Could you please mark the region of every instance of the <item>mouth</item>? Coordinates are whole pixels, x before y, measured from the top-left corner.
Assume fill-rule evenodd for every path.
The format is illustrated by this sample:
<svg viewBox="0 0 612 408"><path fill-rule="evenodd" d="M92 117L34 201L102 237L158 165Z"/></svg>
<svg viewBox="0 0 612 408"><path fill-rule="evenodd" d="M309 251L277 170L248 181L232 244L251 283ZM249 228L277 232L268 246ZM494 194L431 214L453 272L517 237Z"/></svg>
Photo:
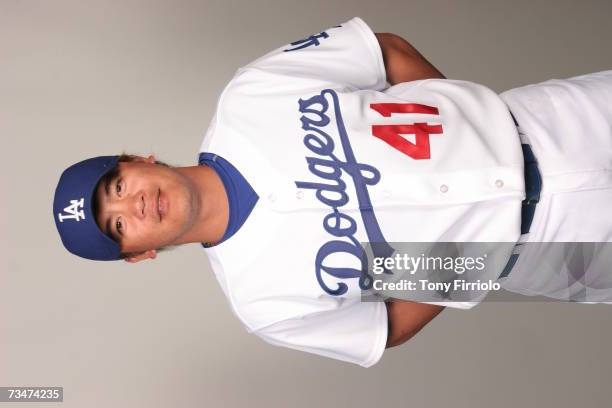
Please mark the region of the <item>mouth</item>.
<svg viewBox="0 0 612 408"><path fill-rule="evenodd" d="M159 190L158 188L158 192L156 204L156 209L159 217L159 221L161 222L164 215L165 215L165 211L166 207L165 206L165 202L162 197L160 188Z"/></svg>

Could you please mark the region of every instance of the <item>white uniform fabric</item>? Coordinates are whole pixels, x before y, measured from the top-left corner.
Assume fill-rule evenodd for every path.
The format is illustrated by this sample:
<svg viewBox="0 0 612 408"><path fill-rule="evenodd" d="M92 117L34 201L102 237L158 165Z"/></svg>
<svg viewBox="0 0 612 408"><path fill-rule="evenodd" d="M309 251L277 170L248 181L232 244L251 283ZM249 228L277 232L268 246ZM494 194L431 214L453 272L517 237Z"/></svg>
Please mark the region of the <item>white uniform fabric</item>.
<svg viewBox="0 0 612 408"><path fill-rule="evenodd" d="M563 253L574 250L572 246L531 244L552 242L559 243L587 242L604 243L612 240L612 70L564 79L555 79L510 90L500 95L510 108L519 123L521 138L532 146L542 177L542 189L525 247L512 271L502 284L505 289L527 295L541 295L557 299L581 302L612 302L612 275L609 271L610 245L589 246L586 254L580 253L578 263L570 261L574 254Z"/></svg>
<svg viewBox="0 0 612 408"><path fill-rule="evenodd" d="M270 343L327 356L367 367L376 363L384 352L387 335L387 316L384 302L360 302L359 242L404 241L426 242L449 241L514 242L520 237L521 202L524 196L523 158L518 133L506 105L491 89L468 81L429 79L387 87L383 60L377 38L363 21L356 17L346 23L274 51L240 69L219 98L216 114L200 148L226 158L240 171L260 197L250 216L233 237L217 246L206 249L214 271L236 315L248 329ZM399 148L372 134L378 129L396 134L395 141ZM426 148L427 137L404 134L409 129L437 132L429 136L429 153ZM474 304L454 302L447 306L469 308Z"/></svg>

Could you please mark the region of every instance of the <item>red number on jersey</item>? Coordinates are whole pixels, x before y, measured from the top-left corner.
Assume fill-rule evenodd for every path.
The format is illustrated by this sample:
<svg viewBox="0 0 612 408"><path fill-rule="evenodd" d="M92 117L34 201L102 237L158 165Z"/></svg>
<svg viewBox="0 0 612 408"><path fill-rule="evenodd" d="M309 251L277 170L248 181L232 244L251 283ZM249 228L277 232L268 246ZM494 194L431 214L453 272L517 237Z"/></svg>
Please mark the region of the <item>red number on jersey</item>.
<svg viewBox="0 0 612 408"><path fill-rule="evenodd" d="M429 136L432 134L442 134L443 130L441 125L429 125L426 123L412 123L414 124L372 125L372 134L385 142L394 148L416 160L431 159ZM389 117L394 113L410 113L439 114L438 109L430 106L419 104L380 103L376 104L370 104L371 109L376 111L385 117ZM415 143L412 143L405 138L401 136L403 134L415 134Z"/></svg>

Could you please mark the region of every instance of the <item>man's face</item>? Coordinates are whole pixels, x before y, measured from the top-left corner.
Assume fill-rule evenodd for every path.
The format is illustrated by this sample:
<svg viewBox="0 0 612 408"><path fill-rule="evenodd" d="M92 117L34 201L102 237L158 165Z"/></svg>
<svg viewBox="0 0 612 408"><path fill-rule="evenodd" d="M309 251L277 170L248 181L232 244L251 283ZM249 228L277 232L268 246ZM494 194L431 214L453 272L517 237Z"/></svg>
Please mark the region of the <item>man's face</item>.
<svg viewBox="0 0 612 408"><path fill-rule="evenodd" d="M188 230L195 220L196 212L194 187L190 180L175 169L154 163L154 159L151 155L148 159L140 158L133 162L119 162L115 176L102 178L96 190L97 206L96 216L97 222L102 231L119 243L122 253L137 253L157 249L172 244Z"/></svg>

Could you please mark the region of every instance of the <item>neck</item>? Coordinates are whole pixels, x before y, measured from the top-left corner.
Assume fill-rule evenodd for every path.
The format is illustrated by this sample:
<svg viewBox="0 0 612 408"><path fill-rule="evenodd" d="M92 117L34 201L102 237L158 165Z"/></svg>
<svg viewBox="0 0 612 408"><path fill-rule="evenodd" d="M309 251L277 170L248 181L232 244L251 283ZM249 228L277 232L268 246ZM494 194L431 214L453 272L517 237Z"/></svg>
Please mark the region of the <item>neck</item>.
<svg viewBox="0 0 612 408"><path fill-rule="evenodd" d="M227 227L229 218L229 204L227 195L223 184L217 173L210 166L194 166L177 168L176 170L192 182L194 189L194 195L193 199L196 210L193 221L190 228L181 237L175 244L194 243L214 243L219 241L223 236Z"/></svg>

